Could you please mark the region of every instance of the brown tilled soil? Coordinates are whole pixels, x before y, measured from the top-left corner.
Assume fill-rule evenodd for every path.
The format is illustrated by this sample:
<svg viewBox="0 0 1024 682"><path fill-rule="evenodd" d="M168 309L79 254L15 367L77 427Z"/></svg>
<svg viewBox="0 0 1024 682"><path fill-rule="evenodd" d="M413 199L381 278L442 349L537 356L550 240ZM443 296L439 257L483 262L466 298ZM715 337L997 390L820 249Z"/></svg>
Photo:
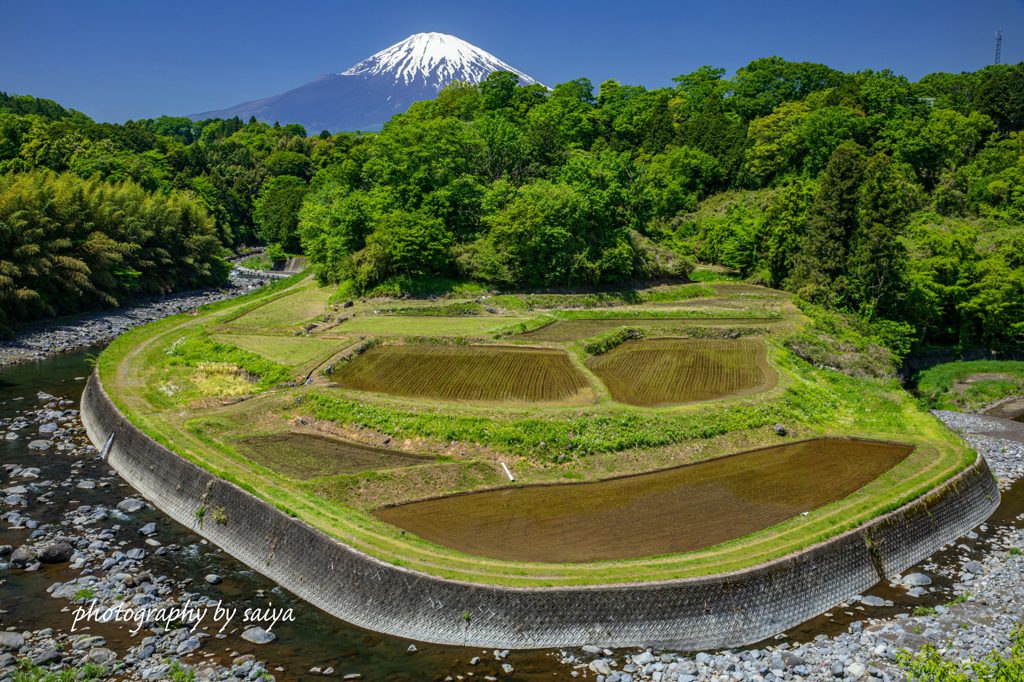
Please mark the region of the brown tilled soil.
<svg viewBox="0 0 1024 682"><path fill-rule="evenodd" d="M863 441L821 439L749 452L650 473L590 483L509 488L410 503L373 512L378 518L432 542L467 554L511 561L570 563L622 560L694 551L747 535L850 495L903 460L912 450L911 446Z"/></svg>
<svg viewBox="0 0 1024 682"><path fill-rule="evenodd" d="M779 376L768 364L766 347L762 341L749 339L647 339L624 343L606 354L589 359L586 364L607 386L614 400L632 405L652 407L682 404L749 395L769 389L776 385Z"/></svg>
<svg viewBox="0 0 1024 682"><path fill-rule="evenodd" d="M568 356L562 351L513 347L477 347L422 345L393 345L373 348L337 370L331 378L343 388L354 390L444 401L484 404L525 404L578 405L594 402L593 393L585 377L572 364Z"/></svg>

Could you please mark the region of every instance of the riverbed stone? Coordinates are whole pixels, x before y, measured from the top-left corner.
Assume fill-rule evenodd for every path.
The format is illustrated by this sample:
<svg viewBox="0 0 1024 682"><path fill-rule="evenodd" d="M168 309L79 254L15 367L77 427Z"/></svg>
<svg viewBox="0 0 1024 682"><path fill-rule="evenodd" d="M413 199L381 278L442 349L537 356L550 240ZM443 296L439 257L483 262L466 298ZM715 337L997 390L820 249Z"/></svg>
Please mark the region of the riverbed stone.
<svg viewBox="0 0 1024 682"><path fill-rule="evenodd" d="M23 546L15 550L11 555L9 562L12 568L25 568L35 563L38 558L38 553L34 548Z"/></svg>
<svg viewBox="0 0 1024 682"><path fill-rule="evenodd" d="M157 529L156 524L151 522L145 525L139 530L140 534L147 535L151 535L156 533Z"/></svg>
<svg viewBox="0 0 1024 682"><path fill-rule="evenodd" d="M113 651L106 648L98 647L92 649L82 662L87 663L94 663L94 664L107 667L117 660L117 654Z"/></svg>
<svg viewBox="0 0 1024 682"><path fill-rule="evenodd" d="M903 578L903 583L916 587L920 587L929 585L933 582L930 577L923 573L912 573Z"/></svg>
<svg viewBox="0 0 1024 682"><path fill-rule="evenodd" d="M5 652L12 651L16 652L22 648L25 644L25 640L21 634L14 632L8 632L0 631L0 652Z"/></svg>
<svg viewBox="0 0 1024 682"><path fill-rule="evenodd" d="M146 507L146 505L143 501L133 498L129 498L122 501L117 505L117 509L126 513L132 513L137 512Z"/></svg>
<svg viewBox="0 0 1024 682"><path fill-rule="evenodd" d="M46 666L56 662L60 662L63 658L63 654L55 648L50 647L44 650L39 654L31 659L32 664L36 666Z"/></svg>
<svg viewBox="0 0 1024 682"><path fill-rule="evenodd" d="M241 637L247 641L258 644L264 644L272 642L276 639L276 635L260 627L254 627L242 633Z"/></svg>
<svg viewBox="0 0 1024 682"><path fill-rule="evenodd" d="M50 449L50 442L45 440L34 440L29 443L28 448L34 450L46 450Z"/></svg>
<svg viewBox="0 0 1024 682"><path fill-rule="evenodd" d="M870 606L884 606L886 602L881 598L873 595L869 595L862 598L861 603Z"/></svg>
<svg viewBox="0 0 1024 682"><path fill-rule="evenodd" d="M51 564L63 563L68 562L75 550L71 545L65 542L61 542L46 546L38 553L38 558L42 563Z"/></svg>
<svg viewBox="0 0 1024 682"><path fill-rule="evenodd" d="M963 566L963 570L973 575L982 575L984 571L983 565L976 561L967 561Z"/></svg>
<svg viewBox="0 0 1024 682"><path fill-rule="evenodd" d="M180 643L176 649L176 653L180 656L192 652L201 647L201 643L198 637L191 637Z"/></svg>
<svg viewBox="0 0 1024 682"><path fill-rule="evenodd" d="M204 579L207 583L213 585L219 584L224 581L222 579L219 575L213 574L207 574Z"/></svg>

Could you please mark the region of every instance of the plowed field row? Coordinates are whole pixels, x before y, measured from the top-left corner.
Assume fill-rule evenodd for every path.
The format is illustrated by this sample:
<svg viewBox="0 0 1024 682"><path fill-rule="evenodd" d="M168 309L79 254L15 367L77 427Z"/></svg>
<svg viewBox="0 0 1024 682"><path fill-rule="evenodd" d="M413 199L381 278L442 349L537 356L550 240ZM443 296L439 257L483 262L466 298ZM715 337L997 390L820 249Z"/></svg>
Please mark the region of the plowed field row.
<svg viewBox="0 0 1024 682"><path fill-rule="evenodd" d="M777 381L777 375L767 362L767 350L762 341L743 339L733 340L701 339L653 339L627 342L604 355L589 359L587 365L607 386L614 400L638 406L664 406L748 395L772 388Z"/></svg>
<svg viewBox="0 0 1024 682"><path fill-rule="evenodd" d="M533 349L411 345L374 347L337 371L332 378L344 388L402 396L460 402L483 403L535 403L582 404L593 400L592 392L586 380L563 352Z"/></svg>

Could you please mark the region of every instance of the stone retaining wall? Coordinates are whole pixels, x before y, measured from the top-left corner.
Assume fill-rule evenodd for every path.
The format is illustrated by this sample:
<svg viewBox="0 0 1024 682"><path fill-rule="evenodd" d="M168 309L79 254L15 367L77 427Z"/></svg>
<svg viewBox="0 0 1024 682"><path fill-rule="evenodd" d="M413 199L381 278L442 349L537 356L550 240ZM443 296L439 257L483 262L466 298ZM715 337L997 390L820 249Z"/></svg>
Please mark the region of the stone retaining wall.
<svg viewBox="0 0 1024 682"><path fill-rule="evenodd" d="M492 648L541 648L592 644L609 648L648 645L689 651L747 645L788 629L871 587L883 576L901 572L981 523L999 506L998 486L982 458L933 493L869 523L800 552L745 570L712 576L649 583L547 588L508 588L448 580L385 563L352 548L176 455L141 432L116 409L94 372L80 402L83 422L91 439L121 476L164 512L307 601L340 618L364 628L421 641ZM227 523L217 523L213 512L223 507ZM206 509L201 526L196 511Z"/></svg>

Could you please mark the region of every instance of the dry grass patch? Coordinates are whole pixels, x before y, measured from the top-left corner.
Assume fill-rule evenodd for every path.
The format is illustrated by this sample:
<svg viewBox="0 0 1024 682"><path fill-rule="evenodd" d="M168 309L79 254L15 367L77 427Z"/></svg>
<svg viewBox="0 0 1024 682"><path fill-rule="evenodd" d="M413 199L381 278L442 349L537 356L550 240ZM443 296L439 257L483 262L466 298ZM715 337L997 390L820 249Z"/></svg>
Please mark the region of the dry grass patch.
<svg viewBox="0 0 1024 682"><path fill-rule="evenodd" d="M240 439L234 442L236 449L251 460L286 477L298 480L382 470L421 465L432 462L435 458L362 445L343 440L304 433L281 433Z"/></svg>

